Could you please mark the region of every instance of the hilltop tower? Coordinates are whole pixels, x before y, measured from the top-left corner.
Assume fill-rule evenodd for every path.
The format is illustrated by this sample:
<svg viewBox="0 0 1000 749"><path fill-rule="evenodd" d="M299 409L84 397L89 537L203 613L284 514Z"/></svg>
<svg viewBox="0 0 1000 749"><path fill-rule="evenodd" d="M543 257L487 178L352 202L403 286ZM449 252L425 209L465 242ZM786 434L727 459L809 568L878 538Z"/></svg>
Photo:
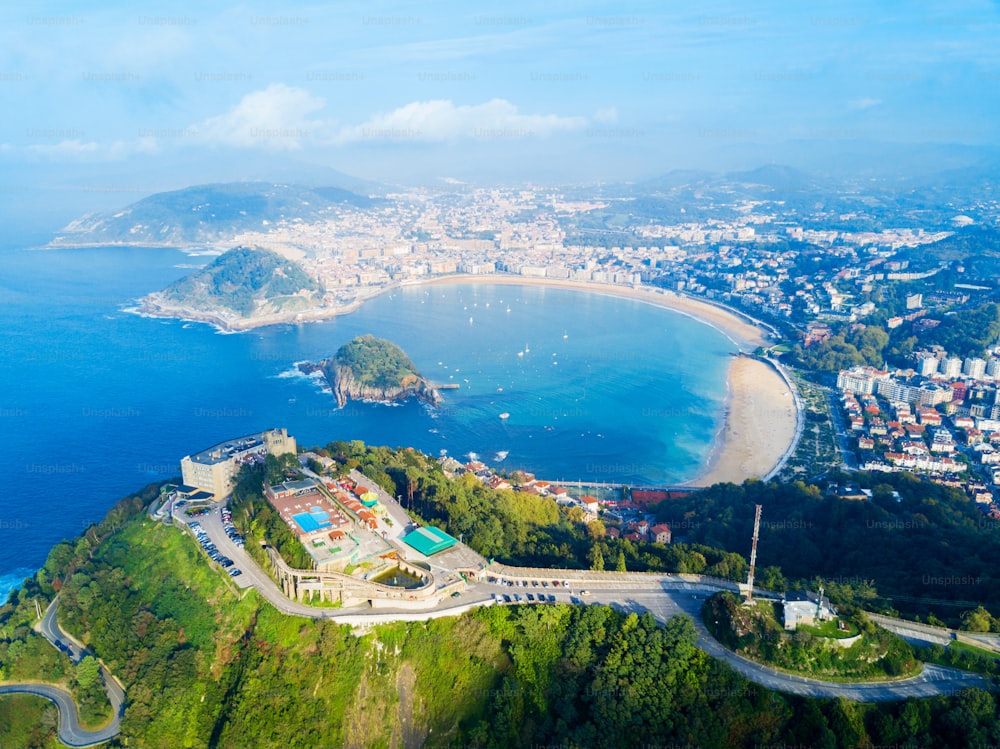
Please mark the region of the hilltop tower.
<svg viewBox="0 0 1000 749"><path fill-rule="evenodd" d="M749 569L748 573L747 582L745 585L745 605L752 605L753 588L759 531L759 529L762 505L756 504L755 518Z"/></svg>

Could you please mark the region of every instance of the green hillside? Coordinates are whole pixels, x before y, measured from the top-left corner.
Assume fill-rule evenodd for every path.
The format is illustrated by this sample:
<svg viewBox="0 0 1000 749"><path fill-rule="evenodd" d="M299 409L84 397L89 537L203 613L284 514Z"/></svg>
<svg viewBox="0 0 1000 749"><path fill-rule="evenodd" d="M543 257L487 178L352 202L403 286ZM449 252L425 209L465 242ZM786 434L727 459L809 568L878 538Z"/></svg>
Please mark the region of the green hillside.
<svg viewBox="0 0 1000 749"><path fill-rule="evenodd" d="M203 311L228 310L247 317L265 307L275 310L293 311L311 306L315 301L320 290L319 284L305 273L300 265L273 252L257 248L238 247L221 255L206 267L190 274L166 287L158 296L167 302Z"/></svg>
<svg viewBox="0 0 1000 749"><path fill-rule="evenodd" d="M122 681L128 694L121 734L110 747L265 747L516 746L629 747L648 745L739 747L781 744L835 747L912 742L921 746L990 745L1000 736L994 696L970 689L953 698L870 705L784 696L749 683L696 648L691 619L676 617L663 628L649 615L623 614L606 607L532 606L498 607L425 623L384 625L360 637L334 622L282 616L253 593L240 594L185 535L149 519L145 509L158 490L153 486L119 503L104 521L80 538L54 547L44 568L0 610L0 668L9 669L12 649L22 654L37 600L43 605L60 589L60 623L87 643ZM54 746L52 710L37 700L0 698L0 746L41 747Z"/></svg>
<svg viewBox="0 0 1000 749"><path fill-rule="evenodd" d="M89 215L71 223L53 241L52 245L98 244L161 245L185 245L231 241L235 235L248 231L267 231L284 221L316 222L325 219L337 206L370 207L376 200L336 187L309 187L258 182L238 182L202 185L151 195L118 211Z"/></svg>

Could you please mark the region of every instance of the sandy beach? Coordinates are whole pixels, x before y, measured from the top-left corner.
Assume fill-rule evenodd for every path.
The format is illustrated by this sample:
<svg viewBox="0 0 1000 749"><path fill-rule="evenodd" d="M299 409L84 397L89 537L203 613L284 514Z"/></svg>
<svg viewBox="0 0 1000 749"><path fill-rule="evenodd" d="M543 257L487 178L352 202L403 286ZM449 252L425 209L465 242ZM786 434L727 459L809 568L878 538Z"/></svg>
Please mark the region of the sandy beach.
<svg viewBox="0 0 1000 749"><path fill-rule="evenodd" d="M722 482L740 483L748 478L765 476L777 465L795 437L797 418L794 398L782 376L769 363L748 357L736 357L731 364L728 377L729 389L724 424L709 459L707 470L689 484L700 487Z"/></svg>

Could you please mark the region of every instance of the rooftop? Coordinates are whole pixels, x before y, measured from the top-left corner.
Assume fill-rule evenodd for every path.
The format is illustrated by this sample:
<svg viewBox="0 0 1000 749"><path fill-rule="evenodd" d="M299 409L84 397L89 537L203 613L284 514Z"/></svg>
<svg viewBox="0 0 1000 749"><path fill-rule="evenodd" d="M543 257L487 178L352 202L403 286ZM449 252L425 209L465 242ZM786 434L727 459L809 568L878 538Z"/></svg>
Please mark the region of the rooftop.
<svg viewBox="0 0 1000 749"><path fill-rule="evenodd" d="M192 462L207 465L211 465L224 462L240 454L264 447L263 433L256 433L217 444L193 455L189 456Z"/></svg>
<svg viewBox="0 0 1000 749"><path fill-rule="evenodd" d="M417 528L400 539L423 555L430 556L449 548L457 543L456 539L443 531L431 526Z"/></svg>

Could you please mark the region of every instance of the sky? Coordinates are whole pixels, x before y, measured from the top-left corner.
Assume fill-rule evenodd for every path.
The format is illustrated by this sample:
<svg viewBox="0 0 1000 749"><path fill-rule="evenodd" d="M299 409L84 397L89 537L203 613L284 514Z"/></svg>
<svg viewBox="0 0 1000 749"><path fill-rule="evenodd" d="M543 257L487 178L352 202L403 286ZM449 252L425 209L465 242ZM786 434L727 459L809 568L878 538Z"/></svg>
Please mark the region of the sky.
<svg viewBox="0 0 1000 749"><path fill-rule="evenodd" d="M123 204L150 192L200 182L258 179L321 181L333 170L393 184L455 179L482 183L527 180L544 183L642 180L677 169L734 170L781 162L809 169L861 168L869 161L886 170L930 170L972 163L997 140L1000 109L1000 10L994 0L789 2L766 1L632 2L345 2L283 6L266 3L174 2L152 11L114 2L3 4L0 16L0 200L20 207L44 195L55 201Z"/></svg>

